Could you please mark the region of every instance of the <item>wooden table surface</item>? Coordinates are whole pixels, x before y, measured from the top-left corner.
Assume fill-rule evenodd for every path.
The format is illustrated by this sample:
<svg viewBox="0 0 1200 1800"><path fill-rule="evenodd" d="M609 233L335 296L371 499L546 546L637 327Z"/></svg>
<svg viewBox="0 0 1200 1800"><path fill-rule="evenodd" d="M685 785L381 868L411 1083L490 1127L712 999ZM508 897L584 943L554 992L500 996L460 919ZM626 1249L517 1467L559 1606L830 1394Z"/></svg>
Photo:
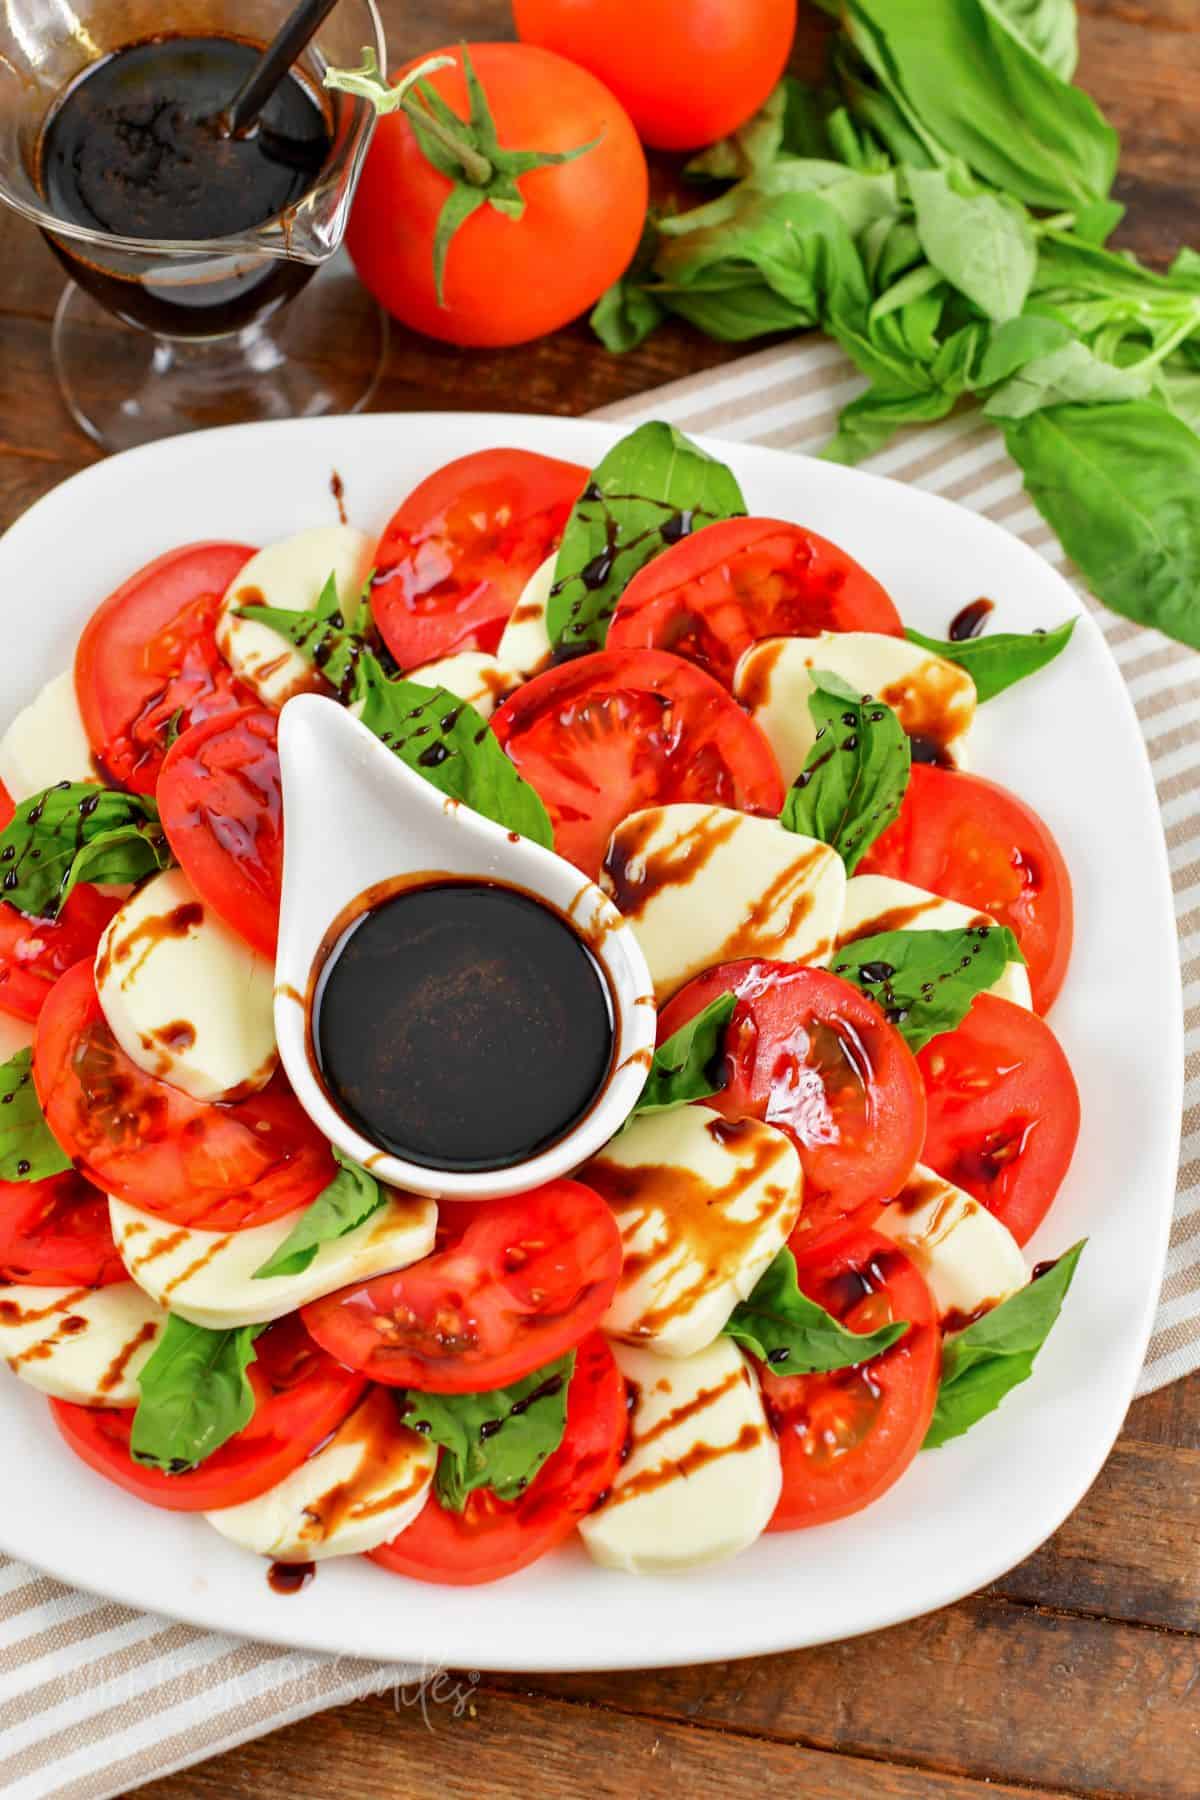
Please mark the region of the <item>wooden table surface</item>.
<svg viewBox="0 0 1200 1800"><path fill-rule="evenodd" d="M570 1677L489 1676L421 1706L381 1697L325 1714L139 1792L149 1800L303 1800L319 1794L365 1800L712 1794L743 1800L784 1793L794 1800L985 1800L985 1794L1196 1800L1200 1793L1200 1374L1134 1404L1107 1467L1073 1518L1031 1559L983 1593L924 1620L838 1646L732 1664L643 1673ZM1200 244L1200 9L1194 0L1083 0L1081 82L1097 96L1124 137L1119 195L1130 208L1117 240L1160 265L1183 243ZM629 358L609 358L580 325L532 348L485 354L450 351L396 332L378 407L472 407L580 413L732 356L681 326L664 330ZM63 412L49 368L49 324L62 276L34 231L7 214L0 227L0 525L96 455ZM505 0L384 0L394 61L455 39L510 36ZM802 27L796 69L816 70L824 26L811 14ZM653 1643L654 1618L631 1616L630 1629Z"/></svg>

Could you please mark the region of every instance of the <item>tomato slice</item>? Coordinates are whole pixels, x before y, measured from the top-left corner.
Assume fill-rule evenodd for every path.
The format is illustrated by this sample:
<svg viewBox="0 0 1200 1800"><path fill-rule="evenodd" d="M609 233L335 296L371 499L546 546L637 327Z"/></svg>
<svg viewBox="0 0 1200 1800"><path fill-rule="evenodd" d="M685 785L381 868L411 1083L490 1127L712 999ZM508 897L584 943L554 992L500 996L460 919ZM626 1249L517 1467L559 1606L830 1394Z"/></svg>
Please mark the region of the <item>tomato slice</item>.
<svg viewBox="0 0 1200 1800"><path fill-rule="evenodd" d="M167 754L158 784L157 799L166 836L186 875L203 900L256 949L273 958L277 945L283 857L281 784L277 746L277 715L259 707L206 719L180 736Z"/></svg>
<svg viewBox="0 0 1200 1800"><path fill-rule="evenodd" d="M562 1179L520 1195L484 1203L440 1202L439 1229L445 1244L421 1262L320 1299L304 1309L304 1320L313 1337L334 1356L384 1384L446 1393L483 1391L517 1381L579 1344L607 1309L621 1272L621 1236L609 1207L587 1186Z"/></svg>
<svg viewBox="0 0 1200 1800"><path fill-rule="evenodd" d="M262 1091L232 1103L203 1103L139 1069L118 1046L100 1009L91 963L81 963L57 984L41 1014L34 1049L34 1082L52 1133L85 1176L108 1193L179 1225L223 1232L263 1224L310 1202L329 1184L337 1170L327 1143L309 1120L280 1073Z"/></svg>
<svg viewBox="0 0 1200 1800"><path fill-rule="evenodd" d="M557 851L593 878L597 874L613 828L625 817L646 806L676 802L708 803L773 816L781 810L785 789L773 754L762 732L712 678L672 654L656 650L605 650L547 670L524 685L497 710L492 727L520 773L536 788L551 815Z"/></svg>
<svg viewBox="0 0 1200 1800"><path fill-rule="evenodd" d="M0 1009L29 1022L36 1021L56 981L82 959L94 957L102 933L121 902L104 896L94 887L83 883L74 889L55 920L31 918L6 903L0 903Z"/></svg>
<svg viewBox="0 0 1200 1800"><path fill-rule="evenodd" d="M15 815L15 804L9 792L2 782L0 782L0 830L5 829Z"/></svg>
<svg viewBox="0 0 1200 1800"><path fill-rule="evenodd" d="M76 689L85 728L94 753L113 781L136 792L152 794L172 734L213 715L248 705L255 697L237 681L216 646L215 624L225 590L254 552L245 545L205 541L168 552L134 574L101 604L81 634L75 660Z"/></svg>
<svg viewBox="0 0 1200 1800"><path fill-rule="evenodd" d="M904 1472L920 1449L932 1417L940 1377L941 1341L932 1297L918 1269L899 1247L878 1233L857 1228L820 1251L806 1251L793 1240L800 1289L852 1330L867 1333L895 1320L908 1320L910 1329L892 1348L857 1368L780 1378L762 1369L763 1400L779 1442L783 1472L782 1493L768 1530L788 1530L821 1524L852 1514L878 1499Z"/></svg>
<svg viewBox="0 0 1200 1800"><path fill-rule="evenodd" d="M978 995L959 1028L934 1038L917 1057L927 1094L927 1129L922 1161L977 1199L1006 1225L1023 1246L1044 1218L1070 1166L1080 1127L1080 1097L1068 1060L1050 1026L1027 1009L991 994Z"/></svg>
<svg viewBox="0 0 1200 1800"><path fill-rule="evenodd" d="M766 518L737 518L713 524L670 547L638 571L618 601L607 639L608 649L656 648L668 650L698 665L727 687L731 686L738 659L755 640L769 636L815 636L826 630L903 634L902 622L886 590L851 557L831 542L801 527Z"/></svg>
<svg viewBox="0 0 1200 1800"><path fill-rule="evenodd" d="M444 1508L433 1494L413 1524L392 1541L369 1553L371 1559L395 1573L447 1585L473 1585L500 1579L526 1567L562 1543L615 1480L629 1430L625 1384L608 1344L600 1332L593 1332L577 1346L575 1370L568 1390L566 1424L562 1441L518 1501L499 1500L490 1490L480 1489L469 1495L462 1514Z"/></svg>
<svg viewBox="0 0 1200 1800"><path fill-rule="evenodd" d="M589 475L585 467L520 450L494 449L457 458L421 483L406 499L387 526L376 551L371 606L381 634L402 670L463 650L493 652L527 581L560 541L569 514Z"/></svg>
<svg viewBox="0 0 1200 1800"><path fill-rule="evenodd" d="M256 1357L248 1372L256 1407L250 1422L196 1467L173 1475L135 1462L129 1451L134 1409L94 1408L57 1400L50 1402L57 1426L71 1449L96 1472L152 1505L174 1511L203 1511L236 1505L259 1496L285 1478L342 1423L367 1388L362 1377L338 1364L310 1340L295 1313L269 1326L255 1341Z"/></svg>
<svg viewBox="0 0 1200 1800"><path fill-rule="evenodd" d="M858 872L891 876L985 912L1014 931L1026 959L1035 1010L1046 1013L1060 990L1069 960L1073 935L1073 897L1068 869L1052 833L1033 809L999 784L972 774L915 764L900 814L864 856Z"/></svg>
<svg viewBox="0 0 1200 1800"><path fill-rule="evenodd" d="M0 1183L0 1283L94 1288L129 1280L111 1233L108 1198L72 1169L37 1182Z"/></svg>
<svg viewBox="0 0 1200 1800"><path fill-rule="evenodd" d="M777 1125L795 1142L805 1174L804 1206L796 1236L811 1244L852 1214L868 1224L907 1178L919 1157L925 1126L925 1106L920 1074L912 1053L876 1003L852 985L824 970L787 963L749 959L723 964L688 983L664 1008L657 1023L660 1044L725 991L739 996L725 1037L724 1089L705 1102L729 1118L752 1117Z"/></svg>

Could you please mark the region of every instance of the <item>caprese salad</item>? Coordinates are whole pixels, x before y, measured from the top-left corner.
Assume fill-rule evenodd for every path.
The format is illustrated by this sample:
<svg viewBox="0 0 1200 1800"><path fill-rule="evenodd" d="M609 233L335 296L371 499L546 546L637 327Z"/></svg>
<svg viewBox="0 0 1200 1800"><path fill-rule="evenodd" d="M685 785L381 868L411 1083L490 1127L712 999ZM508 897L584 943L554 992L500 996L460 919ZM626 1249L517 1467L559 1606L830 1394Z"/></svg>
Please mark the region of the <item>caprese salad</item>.
<svg viewBox="0 0 1200 1800"><path fill-rule="evenodd" d="M942 643L905 630L892 596L854 559L807 527L752 515L731 471L667 425L646 425L620 441L594 470L507 448L465 456L422 481L380 535L324 523L264 547L209 541L170 549L97 604L67 670L36 695L0 740L0 1355L50 1402L52 1422L89 1469L154 1506L200 1513L233 1542L285 1566L361 1552L403 1577L466 1584L512 1575L575 1534L598 1563L632 1572L674 1570L739 1553L765 1531L815 1527L870 1505L915 1459L974 1426L1026 1378L1064 1300L1082 1245L1030 1270L1023 1252L1068 1171L1080 1121L1076 1083L1046 1016L1067 973L1072 931L1071 882L1050 830L1022 799L967 767L975 709L1061 652L1072 630L977 634L988 607L969 606ZM279 1070L271 1015L283 840L276 730L280 709L301 690L334 694L429 782L564 856L605 887L636 932L653 978L659 1045L633 1116L576 1176L503 1201L442 1203L387 1189L321 1138Z"/></svg>

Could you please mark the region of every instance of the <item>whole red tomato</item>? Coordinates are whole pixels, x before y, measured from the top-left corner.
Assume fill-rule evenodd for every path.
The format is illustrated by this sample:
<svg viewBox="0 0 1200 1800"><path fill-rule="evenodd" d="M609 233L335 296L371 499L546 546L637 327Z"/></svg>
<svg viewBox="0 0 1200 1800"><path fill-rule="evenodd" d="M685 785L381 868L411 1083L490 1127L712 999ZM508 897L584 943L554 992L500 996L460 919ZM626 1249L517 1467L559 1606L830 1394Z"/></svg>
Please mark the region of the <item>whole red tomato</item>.
<svg viewBox="0 0 1200 1800"><path fill-rule="evenodd" d="M628 110L643 142L659 149L692 150L711 143L737 129L763 104L784 71L796 30L797 0L576 0L513 0L514 18L520 38L573 59L610 87Z"/></svg>
<svg viewBox="0 0 1200 1800"><path fill-rule="evenodd" d="M446 252L439 296L434 236L449 196L481 186L478 164L464 164L459 182L434 165L407 111L381 117L365 163L348 230L348 247L362 281L386 309L404 323L431 336L466 347L521 344L556 329L590 307L627 268L640 238L649 194L646 162L632 123L620 103L592 74L548 51L524 44L480 44L437 52L454 62L426 79L466 125L471 111L463 58L468 52L488 107L501 152L583 153L511 176L517 195L515 206L497 189L506 211L484 200L457 226Z"/></svg>

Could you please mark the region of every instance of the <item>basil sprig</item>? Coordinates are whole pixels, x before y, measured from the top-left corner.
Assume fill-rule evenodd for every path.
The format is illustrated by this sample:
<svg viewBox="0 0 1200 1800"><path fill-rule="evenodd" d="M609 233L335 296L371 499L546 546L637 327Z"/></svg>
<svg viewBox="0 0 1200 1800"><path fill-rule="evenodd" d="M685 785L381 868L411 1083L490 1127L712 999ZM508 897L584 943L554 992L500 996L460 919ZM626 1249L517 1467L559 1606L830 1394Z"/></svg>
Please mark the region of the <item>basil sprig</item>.
<svg viewBox="0 0 1200 1800"><path fill-rule="evenodd" d="M1036 1358L1059 1314L1087 1240L1081 1240L1027 1285L961 1332L947 1337L943 1347L941 1379L933 1418L922 1447L935 1448L964 1433L998 1406L1007 1394L1031 1375Z"/></svg>
<svg viewBox="0 0 1200 1800"><path fill-rule="evenodd" d="M0 898L23 913L40 918L56 918L77 882L131 883L170 865L173 859L152 798L65 781L21 802L0 837Z"/></svg>
<svg viewBox="0 0 1200 1800"><path fill-rule="evenodd" d="M574 1350L522 1380L502 1388L474 1394L432 1394L408 1392L402 1409L405 1424L442 1446L435 1481L436 1498L449 1510L463 1512L470 1492L487 1487L501 1500L514 1501L524 1492L562 1440L565 1429L568 1388L574 1369Z"/></svg>
<svg viewBox="0 0 1200 1800"><path fill-rule="evenodd" d="M725 1085L717 1066L723 1050L725 1032L737 1003L737 997L732 991L719 996L661 1044L655 1052L645 1085L631 1115L666 1111L715 1094Z"/></svg>
<svg viewBox="0 0 1200 1800"><path fill-rule="evenodd" d="M254 1393L246 1371L255 1358L254 1340L266 1327L260 1324L212 1331L170 1314L162 1334L139 1376L140 1397L133 1421L129 1450L135 1461L169 1474L179 1474L198 1465L248 1424L255 1411Z"/></svg>
<svg viewBox="0 0 1200 1800"><path fill-rule="evenodd" d="M352 1232L386 1203L386 1197L371 1173L331 1145L339 1168L332 1181L308 1206L292 1230L269 1259L254 1272L254 1279L300 1274L311 1265L320 1247Z"/></svg>
<svg viewBox="0 0 1200 1800"><path fill-rule="evenodd" d="M1048 665L1067 647L1077 622L1072 617L1053 630L1027 633L996 633L959 641L941 641L926 636L911 628L906 628L905 637L917 646L961 667L974 681L977 701L981 704Z"/></svg>
<svg viewBox="0 0 1200 1800"><path fill-rule="evenodd" d="M902 1338L909 1328L907 1321L895 1321L865 1335L847 1330L834 1316L799 1290L795 1255L784 1247L761 1276L748 1299L739 1303L722 1329L778 1375L824 1372L860 1365L885 1351Z"/></svg>
<svg viewBox="0 0 1200 1800"><path fill-rule="evenodd" d="M894 711L884 703L859 693L834 672L815 670L810 673L812 689L808 702L817 735L803 768L787 795L780 821L789 830L815 838L837 849L851 875L868 848L897 816L907 788L911 764L911 744Z"/></svg>
<svg viewBox="0 0 1200 1800"><path fill-rule="evenodd" d="M602 459L572 511L559 548L546 616L547 629L553 646L573 654L602 648L618 598L638 571L671 544L713 522L746 513L744 497L732 472L669 424L651 421L628 434Z"/></svg>
<svg viewBox="0 0 1200 1800"><path fill-rule="evenodd" d="M39 1181L72 1168L72 1162L54 1138L45 1119L32 1077L32 1051L25 1048L12 1057L0 1070L0 1180L7 1182Z"/></svg>
<svg viewBox="0 0 1200 1800"><path fill-rule="evenodd" d="M971 927L947 930L901 930L876 934L839 946L830 964L832 972L855 984L878 1003L915 1053L934 1037L959 1026L975 997L998 981L1008 963L1025 961L1015 936L1007 926Z"/></svg>
<svg viewBox="0 0 1200 1800"><path fill-rule="evenodd" d="M368 601L369 581L351 606L340 602L335 573L331 572L311 613L254 604L237 607L238 616L265 625L283 637L308 658L344 701L352 696L357 662L372 622Z"/></svg>

